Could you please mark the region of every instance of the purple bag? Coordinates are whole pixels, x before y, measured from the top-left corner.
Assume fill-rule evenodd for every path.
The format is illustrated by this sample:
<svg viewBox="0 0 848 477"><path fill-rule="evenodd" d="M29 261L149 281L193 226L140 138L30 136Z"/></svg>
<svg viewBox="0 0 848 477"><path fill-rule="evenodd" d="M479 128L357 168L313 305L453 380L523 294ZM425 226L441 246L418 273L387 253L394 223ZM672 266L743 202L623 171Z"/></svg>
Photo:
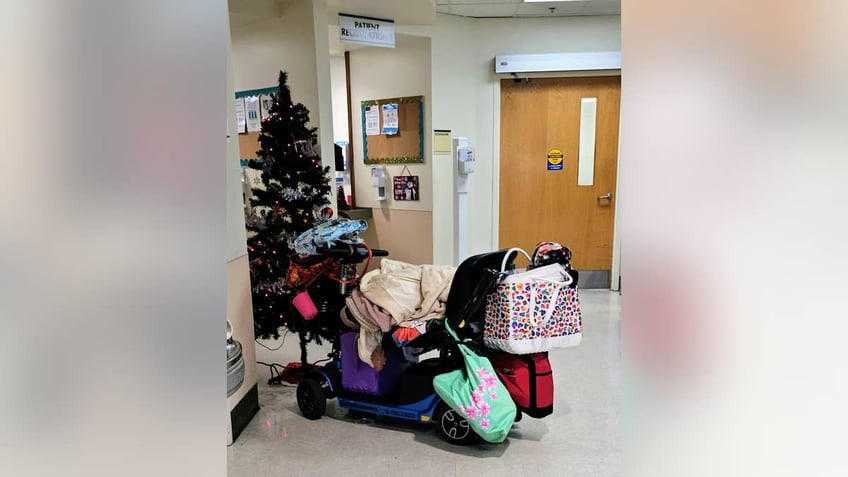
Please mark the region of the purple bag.
<svg viewBox="0 0 848 477"><path fill-rule="evenodd" d="M401 354L395 349L386 349L386 363L380 373L359 359L357 348L358 332L348 332L341 335L342 387L348 391L379 396L385 394L393 388L399 378L405 362Z"/></svg>

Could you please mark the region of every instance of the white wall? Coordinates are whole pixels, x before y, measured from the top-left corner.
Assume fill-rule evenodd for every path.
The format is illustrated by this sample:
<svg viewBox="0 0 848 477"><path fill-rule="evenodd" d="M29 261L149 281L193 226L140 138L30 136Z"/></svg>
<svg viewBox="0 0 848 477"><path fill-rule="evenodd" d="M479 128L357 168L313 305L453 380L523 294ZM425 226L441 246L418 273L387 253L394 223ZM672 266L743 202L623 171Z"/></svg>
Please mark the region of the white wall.
<svg viewBox="0 0 848 477"><path fill-rule="evenodd" d="M497 188L495 162L498 146L499 77L494 74L494 59L496 55L565 52L620 51L620 16L560 18L474 19L438 14L432 29L433 47L433 124L436 129L454 129L454 135L466 134L476 151L477 162L469 196L469 254L497 249L498 245L494 232L498 205L492 201ZM436 188L440 191L440 198L434 205L434 261L438 263L453 263L453 225L445 217L451 217L453 212L453 195L444 196L451 184L442 182L442 177L449 181L448 169L439 163Z"/></svg>
<svg viewBox="0 0 848 477"><path fill-rule="evenodd" d="M438 15L436 23L432 29L432 51L433 129L450 129L453 137L468 137L474 147L479 147L476 87L484 81L487 73L481 68L475 68L477 43L475 19L448 15ZM433 160L433 236L433 261L437 264L456 265L452 243L456 233L453 220L454 195L453 188L454 169L452 156L448 155L438 155ZM470 209L475 215L485 215L489 213L490 206L482 209ZM472 185L480 180L480 174L476 172L471 179ZM487 162L482 157L478 157L478 163Z"/></svg>
<svg viewBox="0 0 848 477"><path fill-rule="evenodd" d="M333 168L334 162L332 106L328 28L329 19L326 0L298 0L282 3L280 17L233 28L231 33L234 77L234 89L239 91L277 86L279 70L286 71L293 101L301 103L309 109L310 121L307 126L318 128L320 152L323 165ZM330 194L331 207L335 210L335 187Z"/></svg>
<svg viewBox="0 0 848 477"><path fill-rule="evenodd" d="M334 142L345 141L349 142L348 121L347 94L345 60L344 56L330 56L330 67L333 113L333 124Z"/></svg>
<svg viewBox="0 0 848 477"><path fill-rule="evenodd" d="M352 116L354 174L357 179L355 189L357 206L406 210L432 211L433 198L431 106L431 55L430 38L396 34L396 48L370 48L358 49L350 52L350 72ZM376 190L369 184L370 172L370 166L363 163L362 132L360 102L365 100L424 95L425 123L424 127L425 159L424 164L407 164L412 175L419 175L421 201L393 201L387 190L387 200L383 203L374 200ZM390 177L401 174L404 165L386 165Z"/></svg>
<svg viewBox="0 0 848 477"><path fill-rule="evenodd" d="M289 75L289 84L294 101L303 103L310 111L311 121L316 127L319 119L318 88L312 6L310 2L296 1L283 4L281 17L232 28L232 48L234 72L234 87L236 91L264 88L276 86L279 70L287 71Z"/></svg>
<svg viewBox="0 0 848 477"><path fill-rule="evenodd" d="M235 129L236 121L235 117L232 54L228 48L227 57L227 87L226 96L220 99L226 101L227 115L227 130L228 136L226 162L227 185L226 190L227 254L227 303L226 318L233 327L233 338L243 345L242 357L245 363L244 381L240 389L227 399L227 408L229 413L256 383L255 351L252 345L254 338L254 331L248 261L247 257L246 236L240 174L238 138ZM229 439L233 430L228 427Z"/></svg>

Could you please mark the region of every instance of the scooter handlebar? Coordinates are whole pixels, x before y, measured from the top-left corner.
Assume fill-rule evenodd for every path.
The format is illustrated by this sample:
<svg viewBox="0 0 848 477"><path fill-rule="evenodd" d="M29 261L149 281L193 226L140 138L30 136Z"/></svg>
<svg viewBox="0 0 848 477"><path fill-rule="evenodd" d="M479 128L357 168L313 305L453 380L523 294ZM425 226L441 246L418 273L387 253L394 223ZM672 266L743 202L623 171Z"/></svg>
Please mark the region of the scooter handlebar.
<svg viewBox="0 0 848 477"><path fill-rule="evenodd" d="M342 259L347 258L363 258L368 256L368 250L366 247L355 245L339 245L331 247L318 247L316 251L320 254L325 256ZM373 257L384 257L389 255L388 251L380 249L371 249L371 253Z"/></svg>

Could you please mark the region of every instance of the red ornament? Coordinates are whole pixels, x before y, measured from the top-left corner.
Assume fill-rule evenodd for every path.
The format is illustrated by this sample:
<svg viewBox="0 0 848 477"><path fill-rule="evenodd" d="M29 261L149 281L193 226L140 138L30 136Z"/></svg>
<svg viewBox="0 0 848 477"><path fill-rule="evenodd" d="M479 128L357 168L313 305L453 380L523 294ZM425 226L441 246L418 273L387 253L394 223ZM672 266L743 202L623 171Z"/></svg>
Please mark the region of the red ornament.
<svg viewBox="0 0 848 477"><path fill-rule="evenodd" d="M329 207L325 207L327 208L323 209L322 213L326 218L330 218L333 217L333 209Z"/></svg>

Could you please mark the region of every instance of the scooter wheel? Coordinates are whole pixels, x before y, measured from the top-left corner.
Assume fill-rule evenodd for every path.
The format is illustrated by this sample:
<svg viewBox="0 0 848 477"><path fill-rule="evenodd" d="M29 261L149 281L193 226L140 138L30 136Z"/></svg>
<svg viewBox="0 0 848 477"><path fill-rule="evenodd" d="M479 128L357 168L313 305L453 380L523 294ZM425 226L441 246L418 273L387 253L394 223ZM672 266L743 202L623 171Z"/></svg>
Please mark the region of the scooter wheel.
<svg viewBox="0 0 848 477"><path fill-rule="evenodd" d="M321 384L316 380L312 378L305 378L299 384L296 391L297 403L300 410L304 417L311 420L317 420L325 413L326 407L326 400L324 396Z"/></svg>
<svg viewBox="0 0 848 477"><path fill-rule="evenodd" d="M467 420L443 402L436 408L436 422L439 432L443 439L452 444L461 445L466 445L476 441L477 435L470 426Z"/></svg>

